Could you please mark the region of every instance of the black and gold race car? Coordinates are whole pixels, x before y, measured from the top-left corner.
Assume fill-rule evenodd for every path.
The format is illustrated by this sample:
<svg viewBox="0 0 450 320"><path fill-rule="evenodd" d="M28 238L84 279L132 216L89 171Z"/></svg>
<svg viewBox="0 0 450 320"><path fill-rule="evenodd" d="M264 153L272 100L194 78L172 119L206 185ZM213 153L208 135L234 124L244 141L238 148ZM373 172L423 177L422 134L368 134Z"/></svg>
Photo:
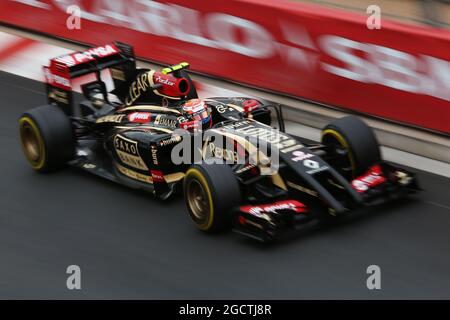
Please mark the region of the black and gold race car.
<svg viewBox="0 0 450 320"><path fill-rule="evenodd" d="M199 99L195 85L186 70L189 66L186 62L159 70L137 68L132 47L122 43L115 43L52 59L44 69L49 104L32 109L23 114L19 120L20 136L24 153L32 168L39 172L50 172L61 168L68 164L132 188L147 190L162 200L181 192L184 196L188 213L197 227L206 232L214 232L231 228L239 233L264 241L273 239L285 231L316 219L331 221L350 214L358 208L392 199L418 190L417 181L411 173L382 161L376 139L370 128L357 117L351 116L333 121L323 129L321 143L290 135L285 132L281 106L265 100L246 97L218 97ZM114 89L108 91L101 75L103 70L110 70ZM81 85L82 95L72 90L76 80L88 75L92 76L90 81Z"/></svg>

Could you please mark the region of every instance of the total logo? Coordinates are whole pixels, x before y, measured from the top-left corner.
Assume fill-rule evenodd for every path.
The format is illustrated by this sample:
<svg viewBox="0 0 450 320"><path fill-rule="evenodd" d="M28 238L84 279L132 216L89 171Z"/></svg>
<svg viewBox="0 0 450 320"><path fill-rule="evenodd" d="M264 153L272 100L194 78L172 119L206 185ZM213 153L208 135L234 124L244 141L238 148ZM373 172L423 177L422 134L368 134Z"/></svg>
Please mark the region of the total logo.
<svg viewBox="0 0 450 320"><path fill-rule="evenodd" d="M147 112L135 112L128 115L128 117L129 121L139 123L148 123L151 119L151 113Z"/></svg>

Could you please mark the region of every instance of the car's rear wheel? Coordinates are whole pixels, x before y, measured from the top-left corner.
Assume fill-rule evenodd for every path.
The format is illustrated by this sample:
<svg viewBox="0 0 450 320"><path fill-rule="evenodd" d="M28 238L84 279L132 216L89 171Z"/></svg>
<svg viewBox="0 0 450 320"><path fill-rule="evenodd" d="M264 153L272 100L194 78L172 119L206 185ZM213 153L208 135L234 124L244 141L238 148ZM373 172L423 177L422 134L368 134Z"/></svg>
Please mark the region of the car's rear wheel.
<svg viewBox="0 0 450 320"><path fill-rule="evenodd" d="M350 180L364 173L372 166L381 161L380 149L376 138L371 128L360 119L354 116L347 116L333 121L324 128L322 132L322 143L328 147L329 155L329 160L334 167Z"/></svg>
<svg viewBox="0 0 450 320"><path fill-rule="evenodd" d="M74 140L71 123L68 117L56 106L49 105L32 109L24 113L19 120L19 131L22 149L26 158L33 169L39 172L45 172L54 171L64 166L67 162L73 158L74 152Z"/></svg>
<svg viewBox="0 0 450 320"><path fill-rule="evenodd" d="M204 164L200 165L194 165L189 168L184 179L183 187L185 200L188 212L192 220L200 230L207 232L214 232L228 229L232 223L232 216L231 212L232 208L240 204L241 198L239 185L232 170L228 165L222 164L211 164L209 165Z"/></svg>

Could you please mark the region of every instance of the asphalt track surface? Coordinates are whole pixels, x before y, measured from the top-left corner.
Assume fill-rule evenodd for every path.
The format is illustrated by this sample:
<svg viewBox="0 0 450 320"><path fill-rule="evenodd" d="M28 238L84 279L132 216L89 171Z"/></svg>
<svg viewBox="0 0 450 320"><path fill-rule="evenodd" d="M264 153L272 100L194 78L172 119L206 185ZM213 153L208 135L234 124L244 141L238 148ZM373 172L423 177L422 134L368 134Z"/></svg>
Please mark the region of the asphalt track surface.
<svg viewBox="0 0 450 320"><path fill-rule="evenodd" d="M70 168L58 173L49 175L36 174L28 166L21 152L18 140L17 119L24 110L46 103L43 84L6 73L0 73L0 159L1 163L0 198L0 298L60 298L212 299L329 299L342 298L369 299L450 298L450 179L423 172L417 172L424 191L411 199L367 210L354 218L333 227L313 226L272 245L267 246L231 233L208 237L194 229L186 213L182 199L161 202L142 192L137 192ZM66 287L66 267L73 264L81 266L81 290L69 291ZM381 267L381 290L368 290L366 286L366 268L373 264Z"/></svg>

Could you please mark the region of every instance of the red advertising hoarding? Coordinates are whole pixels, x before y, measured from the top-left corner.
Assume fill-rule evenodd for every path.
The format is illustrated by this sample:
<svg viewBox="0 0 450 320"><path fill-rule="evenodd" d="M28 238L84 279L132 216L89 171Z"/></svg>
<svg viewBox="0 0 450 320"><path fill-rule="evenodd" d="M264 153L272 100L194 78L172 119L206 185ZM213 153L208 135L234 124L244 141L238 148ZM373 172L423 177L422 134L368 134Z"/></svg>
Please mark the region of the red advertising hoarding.
<svg viewBox="0 0 450 320"><path fill-rule="evenodd" d="M97 45L117 40L134 45L138 57L170 64L188 60L193 70L257 87L295 96L449 134L450 130L450 31L401 24L382 20L381 29L370 30L366 25L366 16L325 9L317 6L288 1L236 0L223 1L181 0L160 1L122 0L113 1L99 0L2 0L0 6L0 21L17 26L88 44ZM81 9L80 29L76 29L78 8Z"/></svg>

